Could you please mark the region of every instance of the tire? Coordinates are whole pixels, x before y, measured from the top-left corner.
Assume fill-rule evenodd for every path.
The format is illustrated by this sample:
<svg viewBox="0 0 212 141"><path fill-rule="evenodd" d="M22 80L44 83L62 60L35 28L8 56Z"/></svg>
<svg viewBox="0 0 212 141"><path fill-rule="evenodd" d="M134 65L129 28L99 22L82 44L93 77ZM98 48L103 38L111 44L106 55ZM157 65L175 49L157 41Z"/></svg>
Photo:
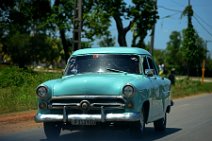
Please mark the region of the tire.
<svg viewBox="0 0 212 141"><path fill-rule="evenodd" d="M165 113L165 116L162 118L156 121L154 121L154 125L155 131L164 131L166 128L167 118Z"/></svg>
<svg viewBox="0 0 212 141"><path fill-rule="evenodd" d="M143 112L141 112L140 117L140 121L132 123L130 128L130 132L132 136L137 138L142 136L144 134L145 128L144 116Z"/></svg>
<svg viewBox="0 0 212 141"><path fill-rule="evenodd" d="M44 129L45 134L48 139L54 139L59 137L61 130L61 125L57 123L51 122L45 122L43 123Z"/></svg>

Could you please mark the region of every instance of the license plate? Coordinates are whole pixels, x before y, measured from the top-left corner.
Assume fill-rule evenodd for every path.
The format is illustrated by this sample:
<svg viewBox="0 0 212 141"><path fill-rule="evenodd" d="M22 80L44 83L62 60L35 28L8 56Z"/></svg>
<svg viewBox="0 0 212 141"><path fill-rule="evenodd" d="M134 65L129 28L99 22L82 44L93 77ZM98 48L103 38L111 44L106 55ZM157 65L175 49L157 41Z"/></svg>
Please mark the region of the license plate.
<svg viewBox="0 0 212 141"><path fill-rule="evenodd" d="M72 120L71 123L73 125L96 125L96 121L92 120Z"/></svg>

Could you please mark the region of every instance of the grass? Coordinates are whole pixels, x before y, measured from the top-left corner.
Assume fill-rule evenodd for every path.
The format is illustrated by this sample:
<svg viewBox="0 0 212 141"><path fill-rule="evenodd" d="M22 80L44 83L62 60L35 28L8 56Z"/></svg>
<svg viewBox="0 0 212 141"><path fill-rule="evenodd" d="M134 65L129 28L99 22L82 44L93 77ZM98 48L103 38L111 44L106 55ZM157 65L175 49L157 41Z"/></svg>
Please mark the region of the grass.
<svg viewBox="0 0 212 141"><path fill-rule="evenodd" d="M0 114L7 113L21 111L32 110L37 109L37 98L35 92L35 88L41 83L47 80L61 77L61 73L42 72L35 72L31 70L24 70L16 67L0 66ZM183 78L185 79L177 80L175 86L172 87L172 97L175 98L184 97L198 94L203 93L212 93L212 82L204 83L203 85L198 81L194 81L190 79L187 78Z"/></svg>
<svg viewBox="0 0 212 141"><path fill-rule="evenodd" d="M171 89L172 95L172 97L175 98L180 98L189 96L196 95L204 93L212 93L212 82L206 82L202 84L201 83L200 81L194 80L187 77L188 78L181 79L176 81L175 85L173 86L172 87L172 91Z"/></svg>
<svg viewBox="0 0 212 141"><path fill-rule="evenodd" d="M31 70L25 70L15 67L0 67L0 113L5 113L21 111L36 109L37 107L37 98L35 92L36 87L41 83L47 80L60 77L62 73L47 73L35 72Z"/></svg>

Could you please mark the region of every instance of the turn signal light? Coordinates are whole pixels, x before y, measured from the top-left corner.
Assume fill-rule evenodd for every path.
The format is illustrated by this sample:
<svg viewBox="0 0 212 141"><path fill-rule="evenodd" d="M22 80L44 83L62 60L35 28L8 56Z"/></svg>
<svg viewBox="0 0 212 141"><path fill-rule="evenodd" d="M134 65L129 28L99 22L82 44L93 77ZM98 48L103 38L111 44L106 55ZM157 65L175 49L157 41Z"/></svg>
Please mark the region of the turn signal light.
<svg viewBox="0 0 212 141"><path fill-rule="evenodd" d="M47 104L48 103L42 102L40 103L39 104L39 108L42 109L47 109Z"/></svg>

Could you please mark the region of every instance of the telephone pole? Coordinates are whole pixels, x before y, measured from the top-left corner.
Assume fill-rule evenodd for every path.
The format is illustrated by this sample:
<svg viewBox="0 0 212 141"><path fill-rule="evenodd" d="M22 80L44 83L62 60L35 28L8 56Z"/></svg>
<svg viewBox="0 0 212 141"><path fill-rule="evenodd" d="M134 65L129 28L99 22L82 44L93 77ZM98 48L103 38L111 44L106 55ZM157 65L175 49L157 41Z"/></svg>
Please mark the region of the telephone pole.
<svg viewBox="0 0 212 141"><path fill-rule="evenodd" d="M187 12L188 22L188 27L193 27L192 22L193 10L191 5L190 0L188 0L188 8L187 6L188 10Z"/></svg>
<svg viewBox="0 0 212 141"><path fill-rule="evenodd" d="M74 24L73 35L73 41L72 43L73 51L75 51L81 48L81 38L82 22L82 0L75 0L75 4L74 17L73 26Z"/></svg>

